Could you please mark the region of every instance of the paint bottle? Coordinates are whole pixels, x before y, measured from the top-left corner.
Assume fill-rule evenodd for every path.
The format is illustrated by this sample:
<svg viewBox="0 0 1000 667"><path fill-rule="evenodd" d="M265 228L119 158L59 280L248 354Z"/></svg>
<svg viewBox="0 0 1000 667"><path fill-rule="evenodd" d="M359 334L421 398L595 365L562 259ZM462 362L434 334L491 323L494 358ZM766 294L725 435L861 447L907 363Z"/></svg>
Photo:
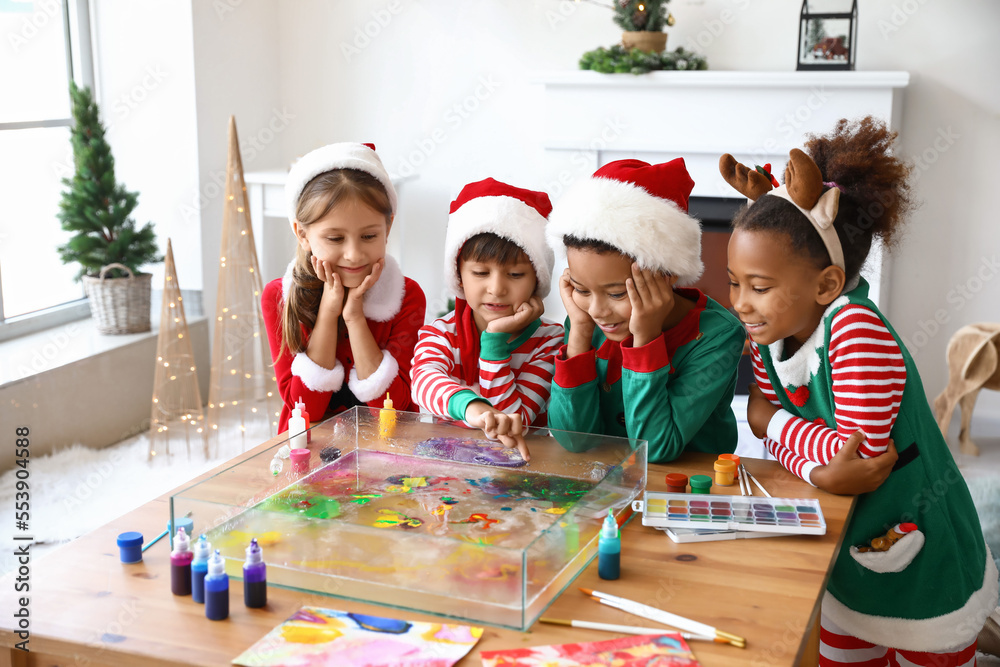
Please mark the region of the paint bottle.
<svg viewBox="0 0 1000 667"><path fill-rule="evenodd" d="M396 412L388 392L387 392L382 409L379 416L379 427L380 437L384 439L388 439L392 437L394 433L396 422Z"/></svg>
<svg viewBox="0 0 1000 667"><path fill-rule="evenodd" d="M295 475L302 475L308 473L311 454L311 450L303 448L304 449L292 449L290 454L291 460L291 472Z"/></svg>
<svg viewBox="0 0 1000 667"><path fill-rule="evenodd" d="M689 478L689 482L691 487L691 493L696 494L711 494L712 478L707 475L694 475Z"/></svg>
<svg viewBox="0 0 1000 667"><path fill-rule="evenodd" d="M171 571L171 590L174 595L190 595L192 582L191 566L194 554L190 551L190 543L184 527L179 527L173 541L174 548L170 555Z"/></svg>
<svg viewBox="0 0 1000 667"><path fill-rule="evenodd" d="M621 545L618 527L612 514L609 510L602 527L598 544L598 574L601 579L610 580L617 580L620 576L620 553Z"/></svg>
<svg viewBox="0 0 1000 667"><path fill-rule="evenodd" d="M740 475L740 469L741 461L739 455L733 454L724 453L719 455L718 459L723 459L730 460L734 461L736 467L735 478L738 479Z"/></svg>
<svg viewBox="0 0 1000 667"><path fill-rule="evenodd" d="M208 570L204 581L205 591L205 615L210 620L225 620L229 614L229 581L225 571L225 562L217 548L208 562Z"/></svg>
<svg viewBox="0 0 1000 667"><path fill-rule="evenodd" d="M307 443L306 428L306 423L302 416L300 408L294 408L288 423L288 435L290 439L290 445L291 449L297 449L306 448Z"/></svg>
<svg viewBox="0 0 1000 667"><path fill-rule="evenodd" d="M245 606L251 608L261 608L266 606L267 599L266 578L266 565L263 560L261 549L255 537L246 550L246 558L243 568L244 590L244 598Z"/></svg>
<svg viewBox="0 0 1000 667"><path fill-rule="evenodd" d="M117 542L120 552L120 562L128 564L142 562L142 553L143 535L135 531L129 531L118 534Z"/></svg>
<svg viewBox="0 0 1000 667"><path fill-rule="evenodd" d="M687 475L680 473L667 473L665 479L667 487L667 492L674 493L686 493L687 489L688 479Z"/></svg>
<svg viewBox="0 0 1000 667"><path fill-rule="evenodd" d="M281 458L276 454L272 459L270 463L269 469L272 475L276 477L282 472L283 466L283 462Z"/></svg>
<svg viewBox="0 0 1000 667"><path fill-rule="evenodd" d="M195 603L204 603L205 599L205 593L204 580L207 573L208 561L211 554L211 545L206 539L205 535L201 534L194 548L194 557L191 566L191 582L192 598Z"/></svg>
<svg viewBox="0 0 1000 667"><path fill-rule="evenodd" d="M721 486L729 486L734 484L736 469L736 463L728 459L722 459L721 457L714 463L715 477L715 484Z"/></svg>
<svg viewBox="0 0 1000 667"><path fill-rule="evenodd" d="M295 404L294 407L299 409L305 423L306 431L306 438L308 444L312 442L311 424L309 414L306 409L303 399L300 396L298 400Z"/></svg>

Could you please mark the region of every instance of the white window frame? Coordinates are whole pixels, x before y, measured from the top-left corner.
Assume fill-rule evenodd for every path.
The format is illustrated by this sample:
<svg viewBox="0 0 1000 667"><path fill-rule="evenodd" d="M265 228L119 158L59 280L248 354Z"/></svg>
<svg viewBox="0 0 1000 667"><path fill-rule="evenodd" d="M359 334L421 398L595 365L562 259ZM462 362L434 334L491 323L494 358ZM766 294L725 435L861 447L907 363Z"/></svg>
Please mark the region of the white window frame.
<svg viewBox="0 0 1000 667"><path fill-rule="evenodd" d="M81 86L88 86L94 90L94 73L90 9L89 0L62 0L68 78ZM3 302L2 283L0 283L0 341L6 340L53 327L90 316L89 302L86 297L38 311L6 319L3 314ZM0 131L38 128L71 127L74 121L70 118L62 118L0 123Z"/></svg>

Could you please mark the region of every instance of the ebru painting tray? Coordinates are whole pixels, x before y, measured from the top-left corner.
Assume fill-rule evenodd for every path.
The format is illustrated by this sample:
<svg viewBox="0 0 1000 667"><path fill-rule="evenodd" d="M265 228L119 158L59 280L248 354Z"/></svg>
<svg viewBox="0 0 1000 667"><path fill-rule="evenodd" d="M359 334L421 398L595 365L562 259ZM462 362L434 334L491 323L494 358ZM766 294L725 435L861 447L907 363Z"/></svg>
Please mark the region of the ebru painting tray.
<svg viewBox="0 0 1000 667"><path fill-rule="evenodd" d="M826 525L819 502L815 499L800 499L677 493L646 492L643 500L633 501L632 506L636 512L641 512L643 525L661 528L686 528L698 530L716 530L725 529L779 534L822 535L826 534Z"/></svg>

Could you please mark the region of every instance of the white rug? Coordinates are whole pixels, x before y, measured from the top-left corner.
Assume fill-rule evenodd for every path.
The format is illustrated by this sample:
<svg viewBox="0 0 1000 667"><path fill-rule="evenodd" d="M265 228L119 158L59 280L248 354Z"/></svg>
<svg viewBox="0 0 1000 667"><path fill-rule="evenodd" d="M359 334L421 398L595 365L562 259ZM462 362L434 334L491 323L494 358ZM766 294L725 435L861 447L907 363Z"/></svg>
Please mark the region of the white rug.
<svg viewBox="0 0 1000 667"><path fill-rule="evenodd" d="M45 456L29 459L30 517L28 530L22 533L34 537L33 555L47 551L46 545L55 545L78 537L165 493L242 452L242 443L238 440L219 446L219 455L206 459L200 446L192 446L192 455L188 457L184 445L171 444L172 455L159 455L147 464L149 441L146 433L103 449L93 449L80 444L75 444ZM16 468L0 475L0 522L6 526L15 526ZM0 575L15 568L13 531L3 531L0 538ZM162 520L164 530L170 517L165 515ZM157 535L144 535L147 542Z"/></svg>

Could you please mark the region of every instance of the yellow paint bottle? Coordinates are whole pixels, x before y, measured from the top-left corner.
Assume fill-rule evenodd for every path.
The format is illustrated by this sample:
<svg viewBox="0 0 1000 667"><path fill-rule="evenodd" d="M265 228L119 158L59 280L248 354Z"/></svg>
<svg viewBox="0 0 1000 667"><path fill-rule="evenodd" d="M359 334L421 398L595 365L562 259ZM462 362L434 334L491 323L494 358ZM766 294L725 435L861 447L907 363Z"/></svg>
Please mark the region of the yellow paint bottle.
<svg viewBox="0 0 1000 667"><path fill-rule="evenodd" d="M385 402L379 416L379 429L380 437L387 440L393 436L396 424L396 412L393 406L393 403L387 391Z"/></svg>

